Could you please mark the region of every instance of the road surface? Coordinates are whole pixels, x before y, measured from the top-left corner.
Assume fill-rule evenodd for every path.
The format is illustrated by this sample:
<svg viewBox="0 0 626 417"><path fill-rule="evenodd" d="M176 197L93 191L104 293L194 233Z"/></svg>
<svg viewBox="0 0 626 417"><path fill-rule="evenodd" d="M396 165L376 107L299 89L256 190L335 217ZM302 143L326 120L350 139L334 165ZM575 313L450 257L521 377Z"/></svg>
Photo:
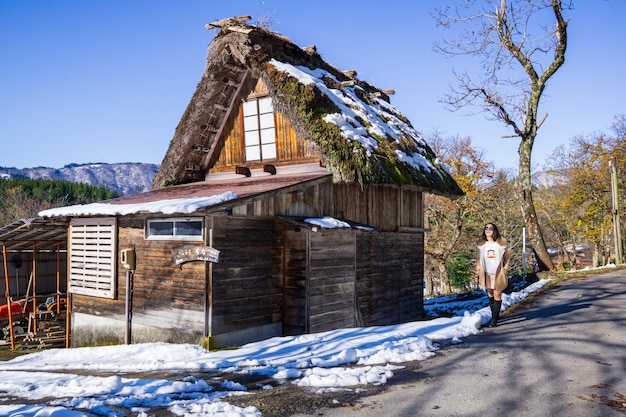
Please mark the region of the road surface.
<svg viewBox="0 0 626 417"><path fill-rule="evenodd" d="M432 358L419 362L395 375L383 392L362 396L356 404L319 409L314 414L298 414L293 417L419 417L486 416L562 417L626 416L626 269L616 269L602 274L562 281L533 299L527 306L503 315L499 326L494 329L484 329L481 334L464 339L462 344L444 347Z"/></svg>

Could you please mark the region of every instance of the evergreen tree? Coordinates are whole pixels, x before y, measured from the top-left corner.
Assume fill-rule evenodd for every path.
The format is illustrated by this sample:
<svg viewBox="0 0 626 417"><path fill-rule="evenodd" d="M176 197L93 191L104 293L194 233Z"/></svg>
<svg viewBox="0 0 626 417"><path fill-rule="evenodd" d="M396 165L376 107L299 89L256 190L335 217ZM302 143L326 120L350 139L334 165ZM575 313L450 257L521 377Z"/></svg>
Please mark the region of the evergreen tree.
<svg viewBox="0 0 626 417"><path fill-rule="evenodd" d="M22 218L36 217L38 212L50 208L78 204L82 204L111 199L120 195L116 192L103 187L96 187L88 184L46 179L14 178L16 179L0 180L0 225L5 225Z"/></svg>

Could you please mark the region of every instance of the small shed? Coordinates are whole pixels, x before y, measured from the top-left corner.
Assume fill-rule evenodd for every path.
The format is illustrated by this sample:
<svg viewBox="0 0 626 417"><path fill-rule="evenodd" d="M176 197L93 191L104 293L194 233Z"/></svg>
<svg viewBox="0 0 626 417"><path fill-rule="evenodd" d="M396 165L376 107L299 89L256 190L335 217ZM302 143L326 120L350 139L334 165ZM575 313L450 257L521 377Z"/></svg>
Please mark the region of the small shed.
<svg viewBox="0 0 626 417"><path fill-rule="evenodd" d="M2 248L2 260L5 290L4 295L5 303L0 306L0 340L10 344L13 349L19 338L24 343L24 337L37 335L38 331L43 329L43 322L49 323L53 321L59 328L57 334L59 340L55 340L55 345L67 345L65 312L67 257L67 235L68 225L67 221L36 218L20 219L0 228L0 244Z"/></svg>
<svg viewBox="0 0 626 417"><path fill-rule="evenodd" d="M149 192L90 205L56 208L39 213L42 217L69 221L68 287L71 294L72 336L75 345L93 344L104 339L131 342L156 341L202 343L214 347L231 346L275 336L318 332L347 327L393 324L422 318L424 233L423 192L435 193L455 198L463 193L407 118L389 103L390 90L382 90L358 79L355 71L340 71L323 60L313 47L301 48L274 31L246 24L249 17L226 19L206 26L219 31L209 45L206 68L196 91L182 117Z"/></svg>

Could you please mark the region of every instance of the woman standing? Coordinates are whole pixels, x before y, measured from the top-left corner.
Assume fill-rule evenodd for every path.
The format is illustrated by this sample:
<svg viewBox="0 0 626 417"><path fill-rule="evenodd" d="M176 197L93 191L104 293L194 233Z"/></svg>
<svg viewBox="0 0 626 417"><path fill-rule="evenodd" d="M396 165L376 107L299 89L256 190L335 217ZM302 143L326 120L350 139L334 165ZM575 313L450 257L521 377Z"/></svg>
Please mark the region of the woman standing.
<svg viewBox="0 0 626 417"><path fill-rule="evenodd" d="M509 268L509 254L506 239L500 236L497 226L493 223L487 223L484 228L481 238L477 241L477 256L476 267L480 286L487 291L492 317L489 327L496 327L499 316L502 303L502 293L507 288L508 284L507 272Z"/></svg>

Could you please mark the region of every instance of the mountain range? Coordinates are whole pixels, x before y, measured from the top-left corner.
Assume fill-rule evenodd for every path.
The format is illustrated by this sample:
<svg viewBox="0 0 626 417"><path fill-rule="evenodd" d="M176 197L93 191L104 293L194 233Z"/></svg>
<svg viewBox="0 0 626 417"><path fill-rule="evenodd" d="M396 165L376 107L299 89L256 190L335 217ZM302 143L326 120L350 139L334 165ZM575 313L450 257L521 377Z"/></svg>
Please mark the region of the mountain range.
<svg viewBox="0 0 626 417"><path fill-rule="evenodd" d="M0 179L17 178L64 180L80 183L85 183L96 186L104 186L123 195L130 195L150 191L153 178L159 170L159 165L144 163L87 163L85 164L70 164L60 168L39 167L31 168L14 168L0 167ZM534 185L548 188L559 184L559 178L554 175L543 172L537 172L532 174Z"/></svg>
<svg viewBox="0 0 626 417"><path fill-rule="evenodd" d="M0 179L21 178L63 180L79 183L84 183L113 190L123 195L130 195L145 192L151 189L152 180L158 171L160 165L144 163L89 163L85 164L70 164L60 168L39 167L31 168L14 168L0 167Z"/></svg>

